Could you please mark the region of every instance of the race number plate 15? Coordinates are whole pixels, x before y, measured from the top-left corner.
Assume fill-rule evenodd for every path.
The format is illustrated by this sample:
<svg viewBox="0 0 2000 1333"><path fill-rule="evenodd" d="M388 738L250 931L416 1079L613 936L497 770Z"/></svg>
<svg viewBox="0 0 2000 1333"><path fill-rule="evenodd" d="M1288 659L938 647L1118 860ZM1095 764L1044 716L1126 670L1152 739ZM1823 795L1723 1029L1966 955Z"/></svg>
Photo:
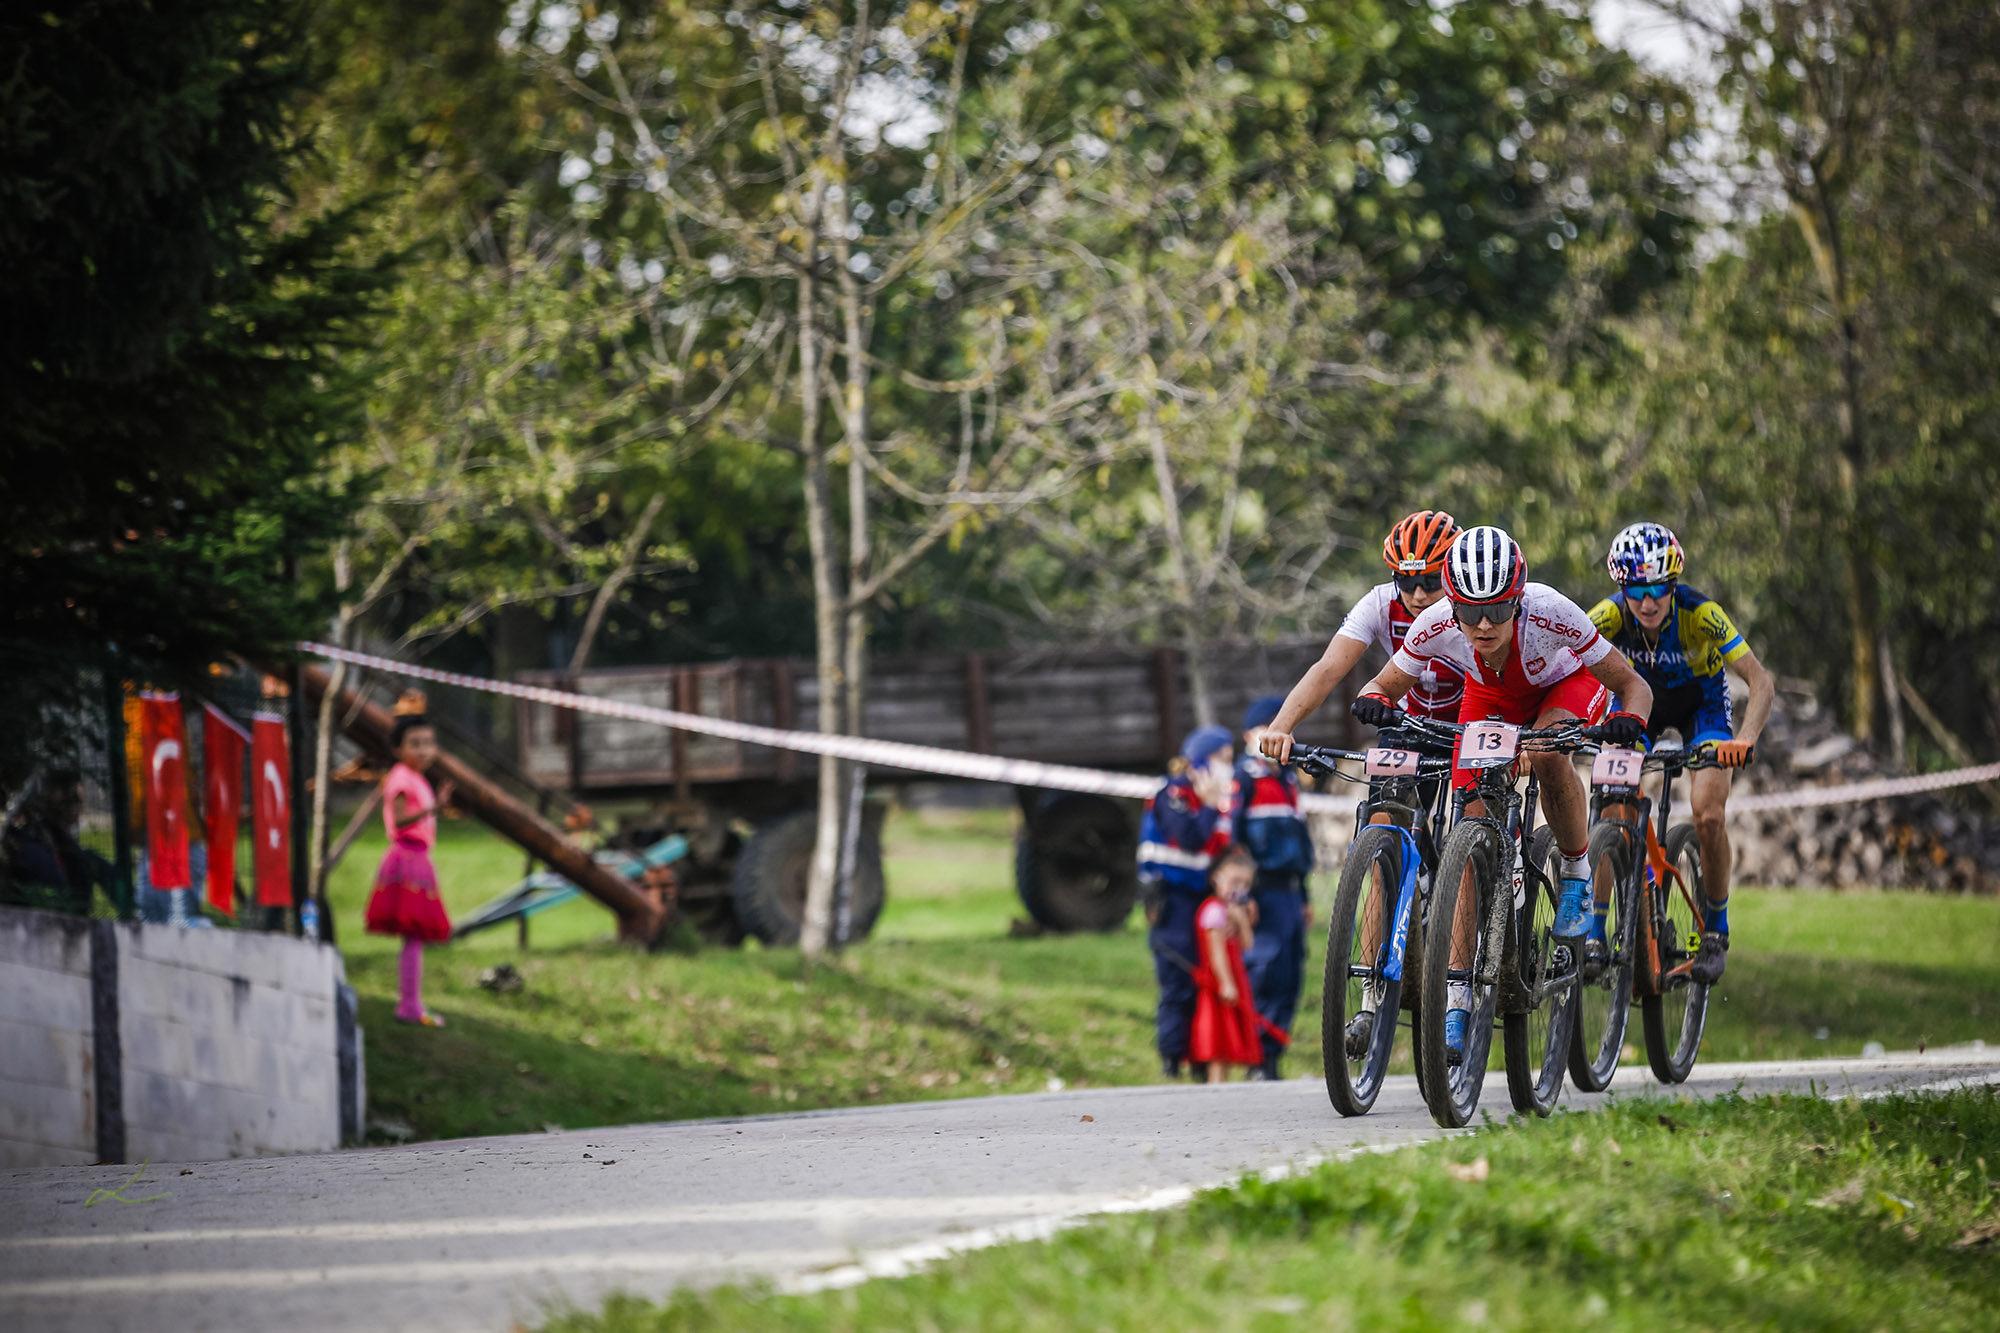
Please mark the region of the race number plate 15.
<svg viewBox="0 0 2000 1333"><path fill-rule="evenodd" d="M1639 785L1643 761L1643 755L1637 750L1607 748L1598 753L1592 765L1591 780L1594 786L1632 787Z"/></svg>
<svg viewBox="0 0 2000 1333"><path fill-rule="evenodd" d="M1493 767L1511 762L1517 753L1520 728L1516 725L1497 722L1476 722L1468 725L1463 733L1460 748L1460 763L1468 767Z"/></svg>
<svg viewBox="0 0 2000 1333"><path fill-rule="evenodd" d="M1366 751L1365 771L1369 777L1415 777L1418 772L1419 755L1411 750L1376 747Z"/></svg>

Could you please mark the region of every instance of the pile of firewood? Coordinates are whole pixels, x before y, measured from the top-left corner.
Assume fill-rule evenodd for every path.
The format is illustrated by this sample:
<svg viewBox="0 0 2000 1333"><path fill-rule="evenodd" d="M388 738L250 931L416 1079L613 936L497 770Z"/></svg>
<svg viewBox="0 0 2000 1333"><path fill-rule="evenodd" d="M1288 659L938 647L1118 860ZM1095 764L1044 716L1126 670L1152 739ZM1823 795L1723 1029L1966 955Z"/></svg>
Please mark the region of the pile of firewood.
<svg viewBox="0 0 2000 1333"><path fill-rule="evenodd" d="M1964 787L1836 805L1731 814L1730 829L1738 882L1776 885L1874 885L1951 892L2000 893L2000 823L1979 788ZM1736 779L1733 793L1774 792L1869 781L1899 775L1891 763L1857 745L1838 725L1837 719L1809 693L1783 689L1758 748L1757 762Z"/></svg>

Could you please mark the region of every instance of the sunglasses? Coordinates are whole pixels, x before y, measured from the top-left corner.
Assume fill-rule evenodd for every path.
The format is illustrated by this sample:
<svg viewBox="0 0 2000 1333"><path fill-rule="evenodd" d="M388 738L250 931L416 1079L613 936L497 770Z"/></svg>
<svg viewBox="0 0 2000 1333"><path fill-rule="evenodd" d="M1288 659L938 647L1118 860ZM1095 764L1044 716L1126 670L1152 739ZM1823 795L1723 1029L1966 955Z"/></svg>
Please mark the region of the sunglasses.
<svg viewBox="0 0 2000 1333"><path fill-rule="evenodd" d="M1623 584L1623 591L1627 601L1636 601L1648 599L1657 600L1664 600L1671 594L1674 584L1670 581L1647 584Z"/></svg>
<svg viewBox="0 0 2000 1333"><path fill-rule="evenodd" d="M1470 604L1453 603L1453 617L1462 625L1475 626L1483 620L1489 621L1495 625L1505 624L1514 619L1519 609L1519 601Z"/></svg>
<svg viewBox="0 0 2000 1333"><path fill-rule="evenodd" d="M1399 573L1394 575L1394 583L1398 590L1405 593L1411 593L1420 589L1434 593L1442 589L1443 581L1441 573L1417 574L1407 574Z"/></svg>

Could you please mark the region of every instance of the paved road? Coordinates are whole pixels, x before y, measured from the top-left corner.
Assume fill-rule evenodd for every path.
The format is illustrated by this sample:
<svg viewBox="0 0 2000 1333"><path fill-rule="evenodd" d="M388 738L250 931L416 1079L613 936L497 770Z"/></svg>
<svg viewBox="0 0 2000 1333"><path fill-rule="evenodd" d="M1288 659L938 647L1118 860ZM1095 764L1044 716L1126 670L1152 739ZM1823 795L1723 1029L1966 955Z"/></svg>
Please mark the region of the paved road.
<svg viewBox="0 0 2000 1333"><path fill-rule="evenodd" d="M0 1327L11 1329L459 1329L498 1333L565 1300L589 1305L617 1289L658 1296L676 1285L760 1275L793 1285L837 1283L900 1270L946 1249L1041 1233L1085 1213L1166 1205L1241 1174L1438 1137L1409 1078L1391 1080L1371 1117L1345 1122L1332 1113L1318 1081L1094 1090L463 1141L303 1157L153 1166L127 1196L167 1195L146 1203L83 1205L93 1189L120 1185L132 1168L55 1168L0 1171ZM1792 1089L1860 1093L2000 1078L2000 1050L1961 1049L1875 1059L1702 1066L1685 1093ZM1661 1091L1641 1070L1620 1072L1624 1096Z"/></svg>

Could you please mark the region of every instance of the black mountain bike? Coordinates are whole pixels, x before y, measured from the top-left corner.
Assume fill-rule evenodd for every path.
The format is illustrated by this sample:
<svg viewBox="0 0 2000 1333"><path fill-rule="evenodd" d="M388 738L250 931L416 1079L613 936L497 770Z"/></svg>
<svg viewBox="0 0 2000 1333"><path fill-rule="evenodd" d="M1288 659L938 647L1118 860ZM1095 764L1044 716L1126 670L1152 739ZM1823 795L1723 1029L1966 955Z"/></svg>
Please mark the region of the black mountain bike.
<svg viewBox="0 0 2000 1333"><path fill-rule="evenodd" d="M1415 724L1435 736L1460 736L1459 763L1478 774L1472 790L1453 794L1453 822L1435 874L1423 950L1419 1006L1428 1019L1418 1030L1417 1059L1427 1103L1441 1127L1467 1125L1479 1105L1496 1016L1502 1029L1508 1087L1515 1110L1547 1116L1560 1094L1571 1040L1580 958L1551 934L1558 893L1548 871L1554 834L1534 825L1540 787L1533 776L1517 791L1523 749L1571 753L1601 738L1594 730L1572 725L1535 730L1493 721L1458 725L1424 720ZM1442 1020L1454 981L1472 992L1462 1060L1451 1064ZM1474 896L1468 928L1454 929L1461 895L1470 889ZM1474 799L1483 803L1485 814L1468 815L1465 807Z"/></svg>
<svg viewBox="0 0 2000 1333"><path fill-rule="evenodd" d="M1335 766L1340 759L1362 763L1368 793L1358 807L1356 836L1350 844L1330 912L1322 1011L1322 1040L1328 1098L1343 1117L1367 1114L1377 1098L1391 1061L1399 1013L1408 1009L1413 1030L1422 1022L1415 1005L1416 987L1404 985L1407 964L1421 956L1422 923L1437 862L1436 830L1441 827L1451 746L1420 733L1386 729L1377 746L1361 752L1295 745L1291 761L1309 773L1351 777Z"/></svg>
<svg viewBox="0 0 2000 1333"><path fill-rule="evenodd" d="M1569 1058L1570 1074L1581 1088L1598 1092L1609 1086L1619 1063L1633 995L1640 999L1648 1060L1656 1077L1665 1085L1684 1082L1693 1068L1704 1028L1709 987L1694 981L1690 971L1700 943L1705 899L1699 842L1692 825L1671 826L1673 780L1678 773L1716 765L1706 751L1688 752L1676 741L1662 741L1649 753L1603 749L1593 761L1590 856L1593 890L1608 880L1612 886L1605 930L1608 955L1601 966L1585 966ZM1642 772L1651 769L1662 774L1657 813L1641 789Z"/></svg>

